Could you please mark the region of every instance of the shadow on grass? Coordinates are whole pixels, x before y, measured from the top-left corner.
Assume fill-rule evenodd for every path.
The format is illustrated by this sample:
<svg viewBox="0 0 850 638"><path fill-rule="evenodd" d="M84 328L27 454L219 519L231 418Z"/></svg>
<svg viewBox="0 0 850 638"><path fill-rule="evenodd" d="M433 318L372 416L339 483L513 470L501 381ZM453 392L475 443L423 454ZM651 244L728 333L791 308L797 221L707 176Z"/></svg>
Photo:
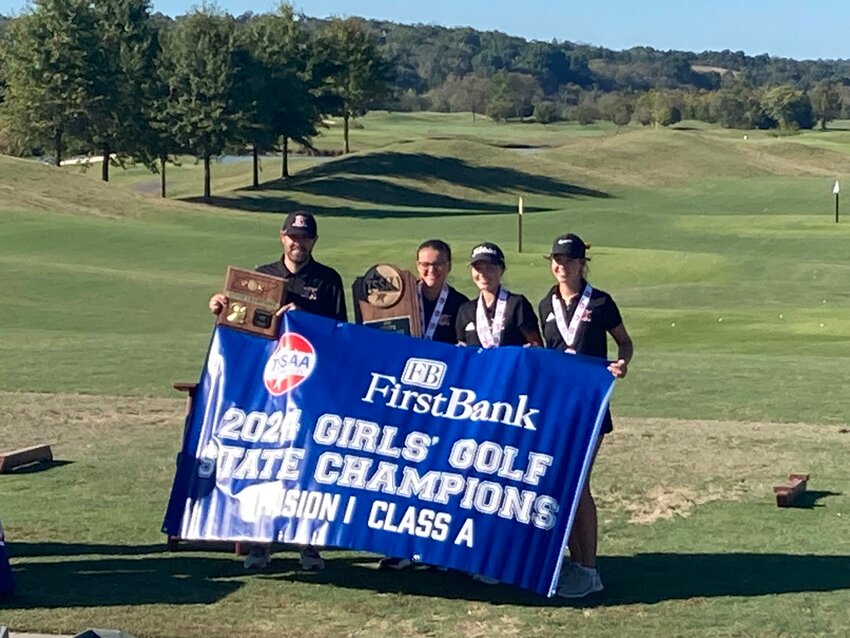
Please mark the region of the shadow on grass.
<svg viewBox="0 0 850 638"><path fill-rule="evenodd" d="M811 490L801 493L793 502L789 507L801 509L812 509L825 506L819 502L821 499L833 496L839 496L843 494L839 492Z"/></svg>
<svg viewBox="0 0 850 638"><path fill-rule="evenodd" d="M271 577L315 583L326 582L335 586L372 591L526 606L551 606L576 605L584 607L650 604L666 601L720 597L750 597L788 593L825 592L850 589L850 555L835 556L774 554L654 554L600 558L600 567L606 588L603 594L572 601L556 597L547 599L529 592L506 586L489 586L473 582L468 575L454 572L446 573L418 569L414 572L388 572L366 569L344 559L328 562L328 569L320 574L298 573Z"/></svg>
<svg viewBox="0 0 850 638"><path fill-rule="evenodd" d="M242 583L232 578L245 575L242 564L231 556L203 556L164 552L164 544L139 546L18 543L9 543L8 548L16 584L16 595L1 605L8 609L118 606L152 604L212 604L240 588ZM68 560L50 560L42 562L31 557L77 556Z"/></svg>
<svg viewBox="0 0 850 638"><path fill-rule="evenodd" d="M488 192L520 191L531 194L568 197L579 196L607 198L607 193L564 182L550 177L521 171L505 167L472 164L458 157L437 156L424 153L375 152L370 154L348 156L338 160L311 167L299 173L293 181L300 182L342 174L364 176L373 176L415 179L431 182L440 181L457 186Z"/></svg>
<svg viewBox="0 0 850 638"><path fill-rule="evenodd" d="M291 179L266 182L257 189L243 190L233 196L212 198L207 202L194 196L186 201L256 212L290 212L301 207L298 194L325 196L363 204L364 208L308 206L312 212L329 215L372 218L429 216L435 214L514 214L516 209L513 200L517 193L565 198L581 197L610 198L608 193L572 184L546 176L523 172L512 168L471 164L459 158L437 156L421 153L378 152L351 156L312 167L301 172ZM510 194L510 204L461 198L445 194L446 188L459 187L478 191L483 194ZM392 182L385 178L402 178L425 182L425 186L417 188ZM372 206L397 207L407 209L394 211L380 210ZM551 209L528 207L527 213Z"/></svg>
<svg viewBox="0 0 850 638"><path fill-rule="evenodd" d="M327 569L322 572L303 572L297 566L297 553L276 554L270 566L261 572L248 573L233 555L189 553L165 553L163 544L137 546L51 543L10 543L8 548L17 584L17 595L2 605L10 609L111 606L145 604L212 604L240 588L246 578L331 585L337 588L532 607L571 606L587 607L650 604L673 600L695 600L718 597L751 597L789 593L826 592L850 589L850 555L806 555L735 553L725 554L692 554L652 553L599 558L606 588L604 594L573 601L544 597L508 586L489 586L473 582L467 574L422 569L400 572L376 570L376 556L326 553Z"/></svg>

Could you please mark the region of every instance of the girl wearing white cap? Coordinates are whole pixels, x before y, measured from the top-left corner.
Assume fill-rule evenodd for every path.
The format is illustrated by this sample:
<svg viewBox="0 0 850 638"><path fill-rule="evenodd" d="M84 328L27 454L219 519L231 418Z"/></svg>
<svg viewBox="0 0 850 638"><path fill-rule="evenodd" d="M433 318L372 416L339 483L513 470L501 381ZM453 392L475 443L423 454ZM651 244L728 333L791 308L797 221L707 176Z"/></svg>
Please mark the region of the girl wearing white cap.
<svg viewBox="0 0 850 638"><path fill-rule="evenodd" d="M479 290L478 297L463 304L458 311L456 323L458 344L487 348L506 346L541 346L542 342L536 316L532 306L525 296L509 292L500 282L506 268L504 254L496 244L485 242L474 247L471 252L469 265L472 278ZM486 584L498 584L497 580L476 573L473 579Z"/></svg>
<svg viewBox="0 0 850 638"><path fill-rule="evenodd" d="M503 346L541 346L542 342L536 316L530 302L522 295L509 292L500 282L506 268L504 254L496 244L485 242L473 247L469 263L472 278L479 290L478 297L462 305L458 311L456 323L458 344L488 348Z"/></svg>

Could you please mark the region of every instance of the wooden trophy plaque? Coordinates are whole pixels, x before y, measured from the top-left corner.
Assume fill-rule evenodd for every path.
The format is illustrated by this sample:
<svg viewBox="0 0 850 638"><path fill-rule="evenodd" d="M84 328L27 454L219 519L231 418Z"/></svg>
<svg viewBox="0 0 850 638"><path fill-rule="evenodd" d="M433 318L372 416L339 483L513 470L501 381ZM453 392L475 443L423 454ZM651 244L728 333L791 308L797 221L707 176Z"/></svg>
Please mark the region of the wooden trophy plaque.
<svg viewBox="0 0 850 638"><path fill-rule="evenodd" d="M383 330L417 337L422 335L420 298L418 292L416 279L413 274L389 264L378 264L370 268L363 276L356 279L353 285L354 306L356 322Z"/></svg>
<svg viewBox="0 0 850 638"><path fill-rule="evenodd" d="M228 305L217 317L216 323L247 332L271 338L276 338L280 318L275 314L284 301L286 280L282 278L230 266L227 271L223 294L228 298Z"/></svg>

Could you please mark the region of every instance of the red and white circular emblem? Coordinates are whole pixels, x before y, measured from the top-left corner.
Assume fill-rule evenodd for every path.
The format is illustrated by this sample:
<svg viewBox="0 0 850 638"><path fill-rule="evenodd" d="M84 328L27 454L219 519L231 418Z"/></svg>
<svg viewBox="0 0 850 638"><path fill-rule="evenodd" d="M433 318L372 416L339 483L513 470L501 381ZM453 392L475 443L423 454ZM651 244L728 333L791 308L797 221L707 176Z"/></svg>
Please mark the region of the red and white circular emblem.
<svg viewBox="0 0 850 638"><path fill-rule="evenodd" d="M308 378L315 367L316 361L315 351L311 343L305 338L297 333L288 332L281 335L277 347L269 359L265 367L263 376L265 385L270 394L277 396L281 395L295 388Z"/></svg>

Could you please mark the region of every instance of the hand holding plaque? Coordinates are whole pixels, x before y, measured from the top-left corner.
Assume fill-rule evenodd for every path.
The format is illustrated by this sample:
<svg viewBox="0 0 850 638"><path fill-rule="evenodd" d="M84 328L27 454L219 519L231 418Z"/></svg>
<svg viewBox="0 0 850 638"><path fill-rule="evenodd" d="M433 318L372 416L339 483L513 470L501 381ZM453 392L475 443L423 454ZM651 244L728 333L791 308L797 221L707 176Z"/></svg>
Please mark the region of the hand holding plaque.
<svg viewBox="0 0 850 638"><path fill-rule="evenodd" d="M353 286L354 304L356 322L390 332L396 332L412 336L422 336L420 301L416 279L413 274L389 264L378 264L368 269L364 276L356 278Z"/></svg>
<svg viewBox="0 0 850 638"><path fill-rule="evenodd" d="M217 316L216 323L247 332L272 338L276 338L279 318L276 314L284 300L286 281L284 279L250 270L228 267L223 294L227 298L228 304Z"/></svg>

